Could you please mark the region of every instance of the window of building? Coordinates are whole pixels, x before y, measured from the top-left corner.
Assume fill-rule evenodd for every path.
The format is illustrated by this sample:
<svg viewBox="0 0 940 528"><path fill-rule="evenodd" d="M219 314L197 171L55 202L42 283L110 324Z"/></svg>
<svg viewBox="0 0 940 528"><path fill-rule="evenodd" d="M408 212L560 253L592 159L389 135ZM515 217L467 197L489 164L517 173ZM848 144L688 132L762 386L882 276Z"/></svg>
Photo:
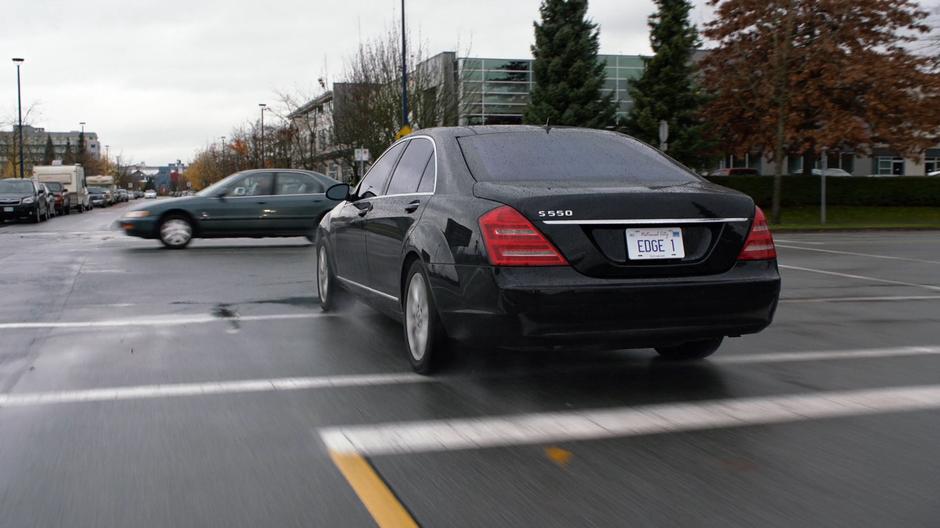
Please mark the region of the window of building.
<svg viewBox="0 0 940 528"><path fill-rule="evenodd" d="M896 175L900 176L905 174L905 162L903 158L897 157L880 156L876 160L876 174L881 175Z"/></svg>
<svg viewBox="0 0 940 528"><path fill-rule="evenodd" d="M940 157L929 157L924 159L925 173L926 174L937 171L940 171Z"/></svg>

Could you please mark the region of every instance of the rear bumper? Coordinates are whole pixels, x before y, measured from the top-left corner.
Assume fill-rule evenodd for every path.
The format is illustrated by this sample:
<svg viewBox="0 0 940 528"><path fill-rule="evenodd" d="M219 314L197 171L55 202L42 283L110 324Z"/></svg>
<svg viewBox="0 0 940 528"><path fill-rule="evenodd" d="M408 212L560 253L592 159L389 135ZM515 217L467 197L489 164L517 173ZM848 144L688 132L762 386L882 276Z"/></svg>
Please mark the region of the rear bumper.
<svg viewBox="0 0 940 528"><path fill-rule="evenodd" d="M678 278L615 280L590 278L568 267L536 268L512 268L431 266L433 293L448 335L458 340L492 343L508 346L552 346L602 344L629 347L659 346L712 337L733 336L759 332L772 322L780 291L780 278L775 261L738 262L729 272L716 275ZM460 287L452 280L455 267Z"/></svg>

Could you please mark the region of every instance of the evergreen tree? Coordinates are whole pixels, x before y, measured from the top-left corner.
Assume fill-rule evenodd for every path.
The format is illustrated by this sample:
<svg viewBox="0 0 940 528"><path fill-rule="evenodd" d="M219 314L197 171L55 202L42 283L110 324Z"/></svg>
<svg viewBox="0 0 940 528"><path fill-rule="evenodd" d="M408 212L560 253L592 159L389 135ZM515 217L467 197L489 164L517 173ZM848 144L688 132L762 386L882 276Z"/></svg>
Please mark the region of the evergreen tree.
<svg viewBox="0 0 940 528"><path fill-rule="evenodd" d="M705 101L702 93L696 82L692 54L701 43L695 26L690 23L689 16L692 5L688 0L654 0L658 11L649 17L650 41L654 56L644 59L645 67L642 76L630 81L629 90L634 105L623 125L627 132L639 139L655 146L659 146L659 122L664 119L669 125L668 153L674 158L690 167L703 168L707 161L707 153L711 146L706 138L705 126L700 116L700 110Z"/></svg>
<svg viewBox="0 0 940 528"><path fill-rule="evenodd" d="M83 130L79 134L77 147L76 162L81 164L85 166L87 161L85 139Z"/></svg>
<svg viewBox="0 0 940 528"><path fill-rule="evenodd" d="M72 151L70 140L71 139L67 138L67 142L64 153L63 158L63 165L75 165L76 161Z"/></svg>
<svg viewBox="0 0 940 528"><path fill-rule="evenodd" d="M534 58L533 71L535 85L532 90L530 103L525 112L525 122L540 125L549 124L600 128L613 124L615 113L612 94L601 95L606 78L604 63L598 62L599 32L596 24L586 18L588 4L587 0L543 0L540 9L541 23L535 22L535 44L531 47Z"/></svg>
<svg viewBox="0 0 940 528"><path fill-rule="evenodd" d="M51 165L55 158L55 151L53 143L50 135L47 135L47 140L45 146L43 158L43 165Z"/></svg>

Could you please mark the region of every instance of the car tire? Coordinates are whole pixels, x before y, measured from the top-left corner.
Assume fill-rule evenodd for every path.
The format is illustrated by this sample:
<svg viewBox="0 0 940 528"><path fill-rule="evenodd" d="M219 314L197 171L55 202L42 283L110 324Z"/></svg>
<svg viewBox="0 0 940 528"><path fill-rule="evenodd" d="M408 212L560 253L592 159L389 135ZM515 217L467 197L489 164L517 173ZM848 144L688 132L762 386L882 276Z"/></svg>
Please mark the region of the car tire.
<svg viewBox="0 0 940 528"><path fill-rule="evenodd" d="M419 260L415 260L411 265L406 277L402 301L404 337L409 359L415 372L425 375L430 374L444 365L450 356L449 344L432 295L427 274Z"/></svg>
<svg viewBox="0 0 940 528"><path fill-rule="evenodd" d="M339 286L338 281L330 263L329 256L329 252L325 244L320 244L317 250L317 274L316 279L318 290L318 295L320 307L323 312L328 312L336 310L342 306L344 298L344 292Z"/></svg>
<svg viewBox="0 0 940 528"><path fill-rule="evenodd" d="M159 237L164 246L170 249L184 249L192 240L194 231L192 223L187 217L178 214L166 216L160 223L159 228Z"/></svg>
<svg viewBox="0 0 940 528"><path fill-rule="evenodd" d="M34 211L34 214L32 218L32 223L38 224L42 221L39 207L37 206Z"/></svg>
<svg viewBox="0 0 940 528"><path fill-rule="evenodd" d="M694 341L672 346L662 347L656 347L657 352L663 359L680 361L687 360L698 360L706 358L716 352L722 343L723 337Z"/></svg>

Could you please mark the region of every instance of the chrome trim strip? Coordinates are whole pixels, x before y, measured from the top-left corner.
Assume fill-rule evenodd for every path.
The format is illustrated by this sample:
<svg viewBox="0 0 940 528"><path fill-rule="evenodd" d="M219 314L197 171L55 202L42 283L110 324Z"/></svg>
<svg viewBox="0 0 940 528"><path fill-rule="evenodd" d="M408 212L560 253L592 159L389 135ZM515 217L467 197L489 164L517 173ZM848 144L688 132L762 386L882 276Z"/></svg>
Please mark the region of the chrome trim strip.
<svg viewBox="0 0 940 528"><path fill-rule="evenodd" d="M749 222L750 218L673 218L671 219L618 219L584 220L544 220L543 223L548 224L591 225L656 225L689 224L726 223L745 222Z"/></svg>
<svg viewBox="0 0 940 528"><path fill-rule="evenodd" d="M337 275L336 278L344 283L352 286L356 286L370 292L381 296L397 302L400 300L396 297L374 289L351 280L342 277Z"/></svg>

